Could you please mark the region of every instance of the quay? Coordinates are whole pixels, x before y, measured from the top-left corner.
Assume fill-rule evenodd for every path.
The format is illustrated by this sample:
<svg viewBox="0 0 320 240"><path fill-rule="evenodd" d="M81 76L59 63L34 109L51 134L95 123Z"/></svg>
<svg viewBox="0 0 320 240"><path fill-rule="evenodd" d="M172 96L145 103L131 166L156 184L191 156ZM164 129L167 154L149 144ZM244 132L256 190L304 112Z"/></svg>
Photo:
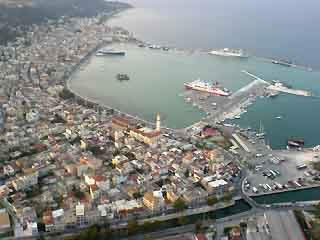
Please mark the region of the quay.
<svg viewBox="0 0 320 240"><path fill-rule="evenodd" d="M245 70L242 70L241 72L247 75L248 75L256 80L260 81L266 84L270 84L270 83L253 74Z"/></svg>
<svg viewBox="0 0 320 240"><path fill-rule="evenodd" d="M274 190L270 192L255 193L251 193L247 194L248 196L252 198L253 197L265 196L270 195L278 194L287 192L291 192L300 191L305 189L309 189L316 188L316 189L320 188L320 184L313 184L315 185L303 186L298 188L290 189L278 190Z"/></svg>
<svg viewBox="0 0 320 240"><path fill-rule="evenodd" d="M233 133L235 134L232 134L233 138L240 144L240 146L248 153L252 152L250 150L246 145L240 138L237 134Z"/></svg>
<svg viewBox="0 0 320 240"><path fill-rule="evenodd" d="M243 73L255 79L256 80L262 81L270 85L266 88L269 90L279 92L296 95L301 96L312 96L312 93L308 91L304 90L295 89L291 89L286 87L280 83L277 83L273 85L255 75L244 70L242 70Z"/></svg>
<svg viewBox="0 0 320 240"><path fill-rule="evenodd" d="M305 90L293 89L288 88L282 85L277 85L278 84L274 85L270 85L267 89L279 92L295 95L302 96L312 96L312 93L308 91Z"/></svg>
<svg viewBox="0 0 320 240"><path fill-rule="evenodd" d="M207 113L207 117L206 117L201 121L194 124L189 127L184 129L186 131L193 128L198 128L198 127L207 123L216 123L225 121L227 119L232 119L237 116L239 116L246 111L245 109L254 102L257 97L265 95L265 89L269 84L269 83L257 77L254 81L250 83L228 97L213 96L209 96L204 102L199 101L199 93L190 93L189 97L193 100L190 101L200 106L203 111ZM213 102L217 105L217 109L213 109L212 106Z"/></svg>

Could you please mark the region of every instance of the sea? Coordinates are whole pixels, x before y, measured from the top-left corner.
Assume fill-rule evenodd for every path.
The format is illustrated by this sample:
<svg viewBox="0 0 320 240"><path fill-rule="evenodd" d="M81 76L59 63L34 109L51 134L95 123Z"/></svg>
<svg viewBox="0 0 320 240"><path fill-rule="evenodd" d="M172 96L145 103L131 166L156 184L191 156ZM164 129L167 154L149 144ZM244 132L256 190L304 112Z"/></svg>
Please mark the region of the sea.
<svg viewBox="0 0 320 240"><path fill-rule="evenodd" d="M295 88L311 90L317 97L304 97L282 94L275 98L261 98L248 108L248 112L232 122L243 127L259 128L261 122L267 134L266 139L273 149L285 148L289 137L305 138L307 148L320 144L320 130L319 126L320 112L320 73L320 64L318 60L320 33L316 28L320 18L318 11L320 3L314 0L304 2L295 0L269 1L244 0L240 1L202 0L129 0L134 8L121 13L109 21L111 25L125 27L139 39L148 42L185 50L184 51L174 50L168 52L145 49L129 44L114 46L128 51L126 57L92 57L87 65L74 75L70 86L80 94L96 101L150 121L154 121L155 114L160 111L163 124L172 128L183 128L201 119L205 115L200 110L184 101L183 96L183 83L199 78L220 82L224 86L235 92L253 80L240 71L247 70L268 81L279 80ZM252 57L244 59L213 57L196 51L200 49L224 48L224 47L245 49ZM258 57L285 59L312 68L312 72L305 70L274 65ZM131 77L128 82L120 82L115 79L117 73L126 73ZM282 115L282 120L275 119Z"/></svg>

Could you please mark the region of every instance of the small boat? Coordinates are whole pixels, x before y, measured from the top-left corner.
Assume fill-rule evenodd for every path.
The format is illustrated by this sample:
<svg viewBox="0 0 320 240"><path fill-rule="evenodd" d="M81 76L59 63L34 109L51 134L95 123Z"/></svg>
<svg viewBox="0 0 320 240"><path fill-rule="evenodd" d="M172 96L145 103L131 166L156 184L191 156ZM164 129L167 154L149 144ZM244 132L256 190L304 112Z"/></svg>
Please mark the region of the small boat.
<svg viewBox="0 0 320 240"><path fill-rule="evenodd" d="M150 45L149 48L152 49L158 50L161 49L161 46L157 45Z"/></svg>
<svg viewBox="0 0 320 240"><path fill-rule="evenodd" d="M120 74L120 73L116 75L117 80L122 81L126 81L130 80L129 76L126 74Z"/></svg>
<svg viewBox="0 0 320 240"><path fill-rule="evenodd" d="M284 117L281 116L277 116L276 119L280 120Z"/></svg>
<svg viewBox="0 0 320 240"><path fill-rule="evenodd" d="M98 53L97 51L96 56L106 56L110 55L121 56L125 56L126 54L126 52L121 50L115 50L111 48L106 48L98 50Z"/></svg>

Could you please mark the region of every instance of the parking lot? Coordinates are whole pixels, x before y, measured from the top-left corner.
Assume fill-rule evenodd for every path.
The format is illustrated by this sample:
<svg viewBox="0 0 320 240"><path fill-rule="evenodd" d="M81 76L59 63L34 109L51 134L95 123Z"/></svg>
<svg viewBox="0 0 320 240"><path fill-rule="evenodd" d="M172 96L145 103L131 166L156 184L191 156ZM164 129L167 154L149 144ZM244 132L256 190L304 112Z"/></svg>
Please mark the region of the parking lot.
<svg viewBox="0 0 320 240"><path fill-rule="evenodd" d="M312 152L280 151L273 151L267 155L262 153L252 161L253 170L249 172L246 183L245 181L245 191L252 195L277 191L283 191L283 190L299 188L316 185L320 183L319 172L312 169L312 159L318 159L317 154Z"/></svg>

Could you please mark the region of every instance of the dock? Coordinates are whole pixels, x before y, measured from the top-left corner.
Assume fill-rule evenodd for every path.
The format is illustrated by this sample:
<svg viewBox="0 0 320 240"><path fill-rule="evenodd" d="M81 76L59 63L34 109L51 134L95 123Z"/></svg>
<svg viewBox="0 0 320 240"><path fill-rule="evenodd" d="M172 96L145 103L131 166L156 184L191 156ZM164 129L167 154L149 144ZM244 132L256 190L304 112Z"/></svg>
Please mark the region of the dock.
<svg viewBox="0 0 320 240"><path fill-rule="evenodd" d="M288 88L282 85L270 85L267 89L279 92L301 96L312 96L312 93L308 91L305 90L293 89Z"/></svg>
<svg viewBox="0 0 320 240"><path fill-rule="evenodd" d="M250 153L251 151L250 150L246 145L240 138L237 134L232 134L232 136L240 145L246 152Z"/></svg>
<svg viewBox="0 0 320 240"><path fill-rule="evenodd" d="M266 84L270 85L270 83L268 81L264 80L257 76L245 70L242 70L241 72L255 79L256 80L260 81Z"/></svg>
<svg viewBox="0 0 320 240"><path fill-rule="evenodd" d="M292 89L285 86L280 83L277 83L273 85L267 81L266 81L255 75L247 71L243 70L242 71L242 72L249 76L253 78L257 81L261 81L269 85L267 88L268 90L285 93L294 95L303 96L312 96L312 93L308 91L304 90L296 89Z"/></svg>

